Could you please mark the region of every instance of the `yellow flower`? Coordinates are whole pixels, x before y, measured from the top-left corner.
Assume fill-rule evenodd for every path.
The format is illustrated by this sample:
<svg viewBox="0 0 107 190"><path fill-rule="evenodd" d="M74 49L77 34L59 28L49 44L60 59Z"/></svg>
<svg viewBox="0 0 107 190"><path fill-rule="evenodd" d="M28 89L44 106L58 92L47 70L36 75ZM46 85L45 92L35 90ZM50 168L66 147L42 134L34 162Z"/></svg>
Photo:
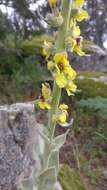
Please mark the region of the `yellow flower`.
<svg viewBox="0 0 107 190"><path fill-rule="evenodd" d="M85 52L81 50L81 48L77 46L76 46L75 50L79 56L85 56Z"/></svg>
<svg viewBox="0 0 107 190"><path fill-rule="evenodd" d="M75 91L76 93L77 86L71 81L70 80L66 87L66 89L68 96L72 95Z"/></svg>
<svg viewBox="0 0 107 190"><path fill-rule="evenodd" d="M62 123L62 124L66 123L67 118L68 114L68 106L65 104L61 104L59 107L59 112L57 117L56 118L57 122Z"/></svg>
<svg viewBox="0 0 107 190"><path fill-rule="evenodd" d="M62 63L64 65L70 64L69 63L67 59L67 54L64 50L64 52L62 52L55 54L54 58L54 62L58 64Z"/></svg>
<svg viewBox="0 0 107 190"><path fill-rule="evenodd" d="M67 115L66 114L62 112L58 117L57 120L59 123L64 123L62 124L66 123L67 117Z"/></svg>
<svg viewBox="0 0 107 190"><path fill-rule="evenodd" d="M86 0L74 0L74 4L75 8L78 8L83 6L85 1Z"/></svg>
<svg viewBox="0 0 107 190"><path fill-rule="evenodd" d="M81 27L75 25L73 26L72 37L75 38L78 36L80 36L81 33L80 28Z"/></svg>
<svg viewBox="0 0 107 190"><path fill-rule="evenodd" d="M40 99L39 101L38 99L38 106L42 109L50 109L51 107L49 103L47 101L46 103L44 99Z"/></svg>
<svg viewBox="0 0 107 190"><path fill-rule="evenodd" d="M52 61L48 61L47 66L49 71L50 69L50 71L53 70L54 66L54 63Z"/></svg>
<svg viewBox="0 0 107 190"><path fill-rule="evenodd" d="M79 22L83 21L84 19L88 19L89 17L89 16L88 12L84 10L82 10L78 11L78 12L74 17L74 19L78 21Z"/></svg>
<svg viewBox="0 0 107 190"><path fill-rule="evenodd" d="M85 19L89 18L89 15L87 11L82 9L82 8L84 4L85 0L75 0L73 4L75 10L76 10L74 14L72 15L73 19L79 22L80 22Z"/></svg>
<svg viewBox="0 0 107 190"><path fill-rule="evenodd" d="M69 61L67 59L67 54L66 52L63 52L59 53L55 54L55 55L53 59L54 62L50 61L48 63L48 68L52 73L55 80L57 84L60 88L64 88L65 87L67 83L67 79L65 75L65 68L69 66Z"/></svg>
<svg viewBox="0 0 107 190"><path fill-rule="evenodd" d="M49 86L47 85L49 84L42 84L42 91L41 89L42 94L39 98L38 102L38 106L42 109L46 109L44 108L49 109L51 108L50 104L51 96L51 91Z"/></svg>
<svg viewBox="0 0 107 190"><path fill-rule="evenodd" d="M42 54L42 55L46 57L47 60L50 56L50 51L44 48L43 47Z"/></svg>
<svg viewBox="0 0 107 190"><path fill-rule="evenodd" d="M71 46L73 51L77 45L76 39L71 38L70 40L69 38L69 43Z"/></svg>
<svg viewBox="0 0 107 190"><path fill-rule="evenodd" d="M53 59L54 62L50 61L48 63L48 68L52 73L55 80L57 84L60 88L64 88L67 84L68 80L74 80L76 76L76 74L75 69L74 71L72 67L71 67L67 58L67 54L66 52L63 52L55 54L54 58Z"/></svg>
<svg viewBox="0 0 107 190"><path fill-rule="evenodd" d="M60 88L64 88L67 84L67 80L64 74L65 73L56 73L54 76L55 80L57 84Z"/></svg>
<svg viewBox="0 0 107 190"><path fill-rule="evenodd" d="M62 112L63 111L67 113L68 107L68 105L67 105L63 103L64 104L60 104L59 108Z"/></svg>
<svg viewBox="0 0 107 190"><path fill-rule="evenodd" d="M56 6L57 2L57 0L48 0L50 6L52 7Z"/></svg>
<svg viewBox="0 0 107 190"><path fill-rule="evenodd" d="M51 96L51 92L50 88L47 83L46 84L42 84L42 96L46 99L50 97Z"/></svg>
<svg viewBox="0 0 107 190"><path fill-rule="evenodd" d="M54 62L50 61L49 61L47 65L48 65L48 69L51 71L56 69L56 70L59 74L62 70L63 72L63 69L66 68L64 67L69 65L69 61L67 59L67 53L66 52L63 52L55 54L54 58L53 59Z"/></svg>
<svg viewBox="0 0 107 190"><path fill-rule="evenodd" d="M50 42L44 41L44 43L42 51L42 55L46 57L47 60L50 56L51 54L50 48L51 50L52 47L52 43Z"/></svg>
<svg viewBox="0 0 107 190"><path fill-rule="evenodd" d="M79 56L84 56L85 54L84 50L83 52L82 49L82 44L83 38L80 36L75 39L72 38L71 40L71 44L72 48L71 51L75 51Z"/></svg>
<svg viewBox="0 0 107 190"><path fill-rule="evenodd" d="M76 76L76 72L74 71L70 65L68 60L67 57L67 53L65 52L61 52L63 53L59 53L54 56L54 60L56 64L55 65L55 66L57 70L58 76L60 73L64 73L62 74L65 75L66 80L69 79L74 80Z"/></svg>
<svg viewBox="0 0 107 190"><path fill-rule="evenodd" d="M76 78L76 74L77 75L75 70L69 65L70 66L66 67L65 66L64 73L67 74L67 79L72 80L74 80Z"/></svg>
<svg viewBox="0 0 107 190"><path fill-rule="evenodd" d="M71 52L75 51L79 56L84 56L85 54L86 53L82 51L83 39L82 35L81 37L80 34L81 32L79 26L77 26L74 22L74 26L72 28L72 33L70 37L69 35L67 39L67 43L71 48Z"/></svg>

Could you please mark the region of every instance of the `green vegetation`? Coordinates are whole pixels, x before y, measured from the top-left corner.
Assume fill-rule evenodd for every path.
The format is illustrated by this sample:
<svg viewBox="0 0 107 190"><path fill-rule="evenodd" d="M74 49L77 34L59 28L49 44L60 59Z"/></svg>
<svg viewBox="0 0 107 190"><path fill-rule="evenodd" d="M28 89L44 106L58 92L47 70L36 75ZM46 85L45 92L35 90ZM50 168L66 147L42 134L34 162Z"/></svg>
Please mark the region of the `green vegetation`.
<svg viewBox="0 0 107 190"><path fill-rule="evenodd" d="M101 187L105 186L104 177L102 174L102 168L106 168L106 160L107 154L106 150L107 136L107 84L101 81L96 81L92 79L93 78L103 76L107 76L103 73L95 72L87 73L89 72L80 72L79 75L81 76L85 76L85 78L83 79L77 79L76 82L78 86L78 90L76 94L75 98L69 98L68 101L71 108L71 110L70 108L71 118L74 118L74 122L68 137L66 147L62 150L61 154L64 156L61 156L61 161L70 165L73 170L78 173L78 170L74 168L78 168L78 163L76 162L79 162L79 167L80 173L84 176L83 179L89 183L88 188L88 190L96 189L101 183ZM87 79L87 78L91 78L91 79ZM65 96L64 94L64 98L65 100ZM74 132L74 136L73 138L73 134ZM65 189L63 190L66 190L66 186Z"/></svg>
<svg viewBox="0 0 107 190"><path fill-rule="evenodd" d="M45 35L40 35L33 37L32 38L28 40L28 39L22 41L20 45L19 43L19 47L23 52L26 56L36 55L35 54L35 53L38 54L40 54L42 49L42 44L43 46L44 41L51 41L49 42L53 41L53 37L50 35L43 34Z"/></svg>
<svg viewBox="0 0 107 190"><path fill-rule="evenodd" d="M68 165L63 165L60 171L59 176L59 180L61 184L63 189L66 190L86 190L85 186L78 171L75 170L70 168Z"/></svg>
<svg viewBox="0 0 107 190"><path fill-rule="evenodd" d="M77 155L72 158L72 152L68 159L69 160L65 161L71 165L74 159L75 161L77 156L79 159L80 168L82 172L86 178L93 187L94 190L97 185L98 184L102 184L104 179L102 173L101 174L102 167L105 168L106 166L106 160L107 154L106 150L107 136L107 111L104 116L104 110L102 109L103 105L104 104L100 105L100 101L99 104L98 102L100 109L96 111L97 106L94 101L95 99L91 99L91 106L84 106L88 104L90 99L80 101L81 105L79 106L81 107L75 106L75 110L72 112L72 116L74 120L73 128L76 140L76 146L78 146L79 153L77 153ZM75 142L70 138L68 145L72 140L73 145ZM68 158L69 153L66 152L66 157ZM92 105L95 109L89 109ZM107 101L107 99L102 98L103 101ZM72 136L72 129L70 135L71 136ZM100 100L102 99L100 98L95 98Z"/></svg>
<svg viewBox="0 0 107 190"><path fill-rule="evenodd" d="M96 113L94 114L97 114L103 118L107 119L107 98L97 97L95 98L88 98L87 100L81 99L78 104L80 107L81 108L83 108L85 110L90 110L94 112Z"/></svg>
<svg viewBox="0 0 107 190"><path fill-rule="evenodd" d="M78 76L82 76L88 78L98 78L102 76L106 76L107 75L99 71L80 71L78 74Z"/></svg>
<svg viewBox="0 0 107 190"><path fill-rule="evenodd" d="M80 80L76 80L76 83L78 87L78 91L76 95L77 99L85 99L94 97L99 96L106 98L107 98L107 84L101 81L95 81L91 79L84 79L86 78Z"/></svg>

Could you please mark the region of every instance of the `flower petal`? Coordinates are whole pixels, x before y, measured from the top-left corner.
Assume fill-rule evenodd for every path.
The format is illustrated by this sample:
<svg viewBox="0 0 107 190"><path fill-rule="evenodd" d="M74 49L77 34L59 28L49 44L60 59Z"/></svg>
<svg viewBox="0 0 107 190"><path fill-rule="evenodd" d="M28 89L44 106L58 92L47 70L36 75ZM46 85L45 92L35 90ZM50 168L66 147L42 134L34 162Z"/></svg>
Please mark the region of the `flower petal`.
<svg viewBox="0 0 107 190"><path fill-rule="evenodd" d="M63 52L55 54L54 59L55 62L57 63L61 61L63 62L63 59L67 59L67 53L66 52Z"/></svg>
<svg viewBox="0 0 107 190"><path fill-rule="evenodd" d="M66 87L66 89L68 96L72 95L72 93L74 93L76 91L77 87L75 84L71 82L71 84L68 84Z"/></svg>
<svg viewBox="0 0 107 190"><path fill-rule="evenodd" d="M78 9L78 7L82 7L84 4L85 0L75 0L74 4L76 8L77 7Z"/></svg>
<svg viewBox="0 0 107 190"><path fill-rule="evenodd" d="M42 83L42 96L45 98L43 99L47 99L50 98L51 94L51 90L49 86Z"/></svg>
<svg viewBox="0 0 107 190"><path fill-rule="evenodd" d="M75 38L79 36L80 36L81 32L79 26L74 26L73 29L73 35L72 33L74 39Z"/></svg>
<svg viewBox="0 0 107 190"><path fill-rule="evenodd" d="M83 21L84 19L88 19L89 17L89 15L87 11L83 10L80 11L80 13L79 11L77 15L75 15L75 19L79 22Z"/></svg>
<svg viewBox="0 0 107 190"><path fill-rule="evenodd" d="M60 104L59 109L64 111L65 110L69 109L68 108L68 105L67 105L63 103L64 104Z"/></svg>
<svg viewBox="0 0 107 190"><path fill-rule="evenodd" d="M59 73L61 74L56 74L55 76L55 80L57 84L60 88L64 88L67 84L67 80L63 73Z"/></svg>
<svg viewBox="0 0 107 190"><path fill-rule="evenodd" d="M39 108L44 110L45 109L50 109L51 107L47 102L40 100L38 100L38 106L41 107Z"/></svg>
<svg viewBox="0 0 107 190"><path fill-rule="evenodd" d="M82 51L80 47L76 47L75 50L79 56L84 56L85 54L86 53Z"/></svg>
<svg viewBox="0 0 107 190"><path fill-rule="evenodd" d="M63 113L59 115L57 121L58 119L58 122L62 123L66 123L67 115L64 113Z"/></svg>
<svg viewBox="0 0 107 190"><path fill-rule="evenodd" d="M68 77L68 79L73 80L76 78L76 72L69 64L69 67L66 67L65 70L64 70Z"/></svg>

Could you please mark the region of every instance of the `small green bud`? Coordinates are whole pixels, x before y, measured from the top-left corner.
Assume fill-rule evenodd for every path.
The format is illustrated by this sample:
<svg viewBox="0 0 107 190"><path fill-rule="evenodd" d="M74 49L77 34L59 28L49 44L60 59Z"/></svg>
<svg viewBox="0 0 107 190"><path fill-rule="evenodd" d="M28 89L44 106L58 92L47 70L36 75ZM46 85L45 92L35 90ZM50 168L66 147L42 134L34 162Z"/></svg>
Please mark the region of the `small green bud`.
<svg viewBox="0 0 107 190"><path fill-rule="evenodd" d="M63 23L63 17L60 15L56 16L52 13L48 13L50 14L47 14L46 19L47 23L51 26L57 28L55 27L60 27Z"/></svg>

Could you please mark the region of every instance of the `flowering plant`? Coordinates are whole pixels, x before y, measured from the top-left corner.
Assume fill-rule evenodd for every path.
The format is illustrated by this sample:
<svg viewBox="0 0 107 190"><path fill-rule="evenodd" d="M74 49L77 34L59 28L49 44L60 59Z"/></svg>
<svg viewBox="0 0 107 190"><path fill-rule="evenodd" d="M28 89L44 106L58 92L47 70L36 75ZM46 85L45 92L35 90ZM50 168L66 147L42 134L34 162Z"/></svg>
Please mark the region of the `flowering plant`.
<svg viewBox="0 0 107 190"><path fill-rule="evenodd" d="M44 42L43 49L43 54L45 57L47 63L47 67L51 74L54 82L53 87L53 91L48 83L43 83L42 85L41 94L36 102L40 109L48 109L48 124L44 129L41 134L44 142L44 146L43 151L41 155L42 160L40 169L37 176L35 177L35 174L32 177L33 185L29 186L23 186L23 189L30 189L34 190L37 185L37 190L54 190L57 179L59 168L59 151L62 146L65 142L69 129L65 132L67 133L54 137L56 136L54 135L56 126L57 123L63 127L69 127L72 123L67 121L68 117L68 106L65 102L60 103L61 94L62 88L66 91L68 96L74 95L77 88L74 81L76 77L76 71L72 67L69 61L68 53L76 52L80 56L85 56L85 52L83 50L83 42L84 40L81 34L79 23L85 19L88 19L89 16L86 10L83 9L83 6L86 0L62 0L60 4L58 0L48 0L49 5L53 13L48 13L46 16L47 23L53 27L58 28L58 32L57 34L56 41L53 43L48 42ZM35 182L35 178L38 179Z"/></svg>

